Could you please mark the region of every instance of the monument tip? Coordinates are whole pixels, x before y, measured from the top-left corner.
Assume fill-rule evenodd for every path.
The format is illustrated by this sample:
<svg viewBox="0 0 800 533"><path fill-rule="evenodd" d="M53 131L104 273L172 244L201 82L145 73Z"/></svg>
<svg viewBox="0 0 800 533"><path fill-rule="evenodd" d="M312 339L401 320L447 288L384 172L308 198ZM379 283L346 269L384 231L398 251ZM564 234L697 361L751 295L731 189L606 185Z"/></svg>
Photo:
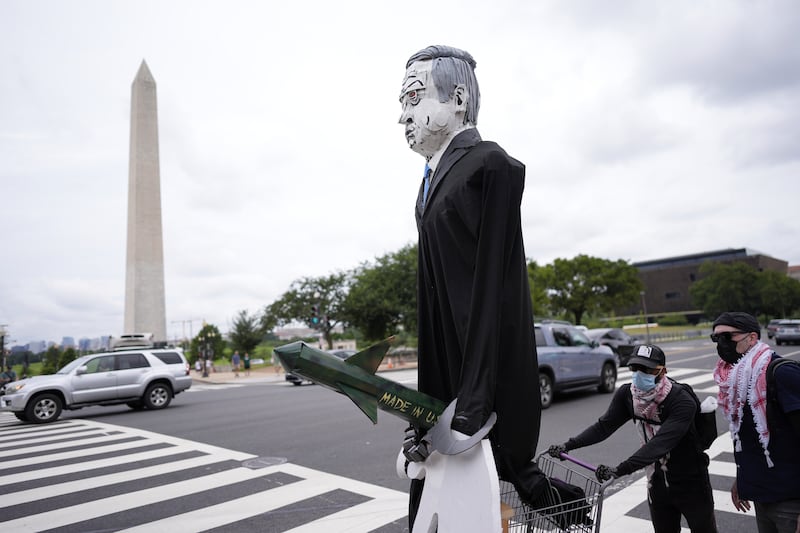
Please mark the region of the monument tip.
<svg viewBox="0 0 800 533"><path fill-rule="evenodd" d="M143 59L134 81L134 82L139 81L145 81L154 83L155 81L153 77L145 60Z"/></svg>

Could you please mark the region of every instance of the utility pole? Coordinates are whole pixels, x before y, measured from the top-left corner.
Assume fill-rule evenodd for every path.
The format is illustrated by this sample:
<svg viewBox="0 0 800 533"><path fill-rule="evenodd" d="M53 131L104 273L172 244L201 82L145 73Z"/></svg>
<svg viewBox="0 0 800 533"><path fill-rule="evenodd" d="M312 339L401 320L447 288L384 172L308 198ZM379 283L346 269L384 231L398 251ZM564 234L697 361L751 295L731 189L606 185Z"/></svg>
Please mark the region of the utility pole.
<svg viewBox="0 0 800 533"><path fill-rule="evenodd" d="M0 324L0 354L2 357L2 371L4 371L7 365L7 361L5 349L5 338L7 334L7 329L6 331L7 324Z"/></svg>
<svg viewBox="0 0 800 533"><path fill-rule="evenodd" d="M178 323L182 324L182 342L184 345L185 350L185 345L188 339L193 339L192 328L192 323L196 321L200 321L202 319L187 319L181 320L171 321L171 324L178 324ZM186 337L186 326L187 322L189 325L189 338Z"/></svg>

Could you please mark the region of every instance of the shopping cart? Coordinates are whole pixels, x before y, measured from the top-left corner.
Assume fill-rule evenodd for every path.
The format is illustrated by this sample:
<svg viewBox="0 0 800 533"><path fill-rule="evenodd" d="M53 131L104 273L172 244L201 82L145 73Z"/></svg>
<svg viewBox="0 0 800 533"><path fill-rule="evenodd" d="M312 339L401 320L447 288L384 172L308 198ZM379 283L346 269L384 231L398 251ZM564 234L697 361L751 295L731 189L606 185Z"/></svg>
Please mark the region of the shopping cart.
<svg viewBox="0 0 800 533"><path fill-rule="evenodd" d="M505 504L513 509L513 515L508 520L508 533L554 532L558 531L596 533L600 532L600 525L604 490L611 482L600 483L594 475L595 467L565 453L561 454L562 460L554 459L545 452L537 457L536 461L540 469L548 477L548 488L540 500L536 502L536 509L521 501L513 486L509 483L500 481L501 499ZM572 496L565 496L564 483L569 484L565 487L571 490Z"/></svg>

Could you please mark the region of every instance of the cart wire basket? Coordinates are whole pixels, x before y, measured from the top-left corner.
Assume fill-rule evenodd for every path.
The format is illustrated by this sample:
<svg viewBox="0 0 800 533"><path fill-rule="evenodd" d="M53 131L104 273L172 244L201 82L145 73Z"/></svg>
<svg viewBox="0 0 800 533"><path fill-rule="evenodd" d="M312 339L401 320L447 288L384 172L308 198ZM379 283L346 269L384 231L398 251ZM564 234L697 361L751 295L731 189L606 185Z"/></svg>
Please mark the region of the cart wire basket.
<svg viewBox="0 0 800 533"><path fill-rule="evenodd" d="M594 475L595 467L567 454L561 454L562 460L552 458L545 452L537 457L536 461L540 469L548 479L548 485L544 493L534 508L520 499L512 484L504 481L500 483L501 501L513 509L513 515L509 518L507 532L512 533L556 532L574 532L599 533L604 491L611 481L600 483Z"/></svg>

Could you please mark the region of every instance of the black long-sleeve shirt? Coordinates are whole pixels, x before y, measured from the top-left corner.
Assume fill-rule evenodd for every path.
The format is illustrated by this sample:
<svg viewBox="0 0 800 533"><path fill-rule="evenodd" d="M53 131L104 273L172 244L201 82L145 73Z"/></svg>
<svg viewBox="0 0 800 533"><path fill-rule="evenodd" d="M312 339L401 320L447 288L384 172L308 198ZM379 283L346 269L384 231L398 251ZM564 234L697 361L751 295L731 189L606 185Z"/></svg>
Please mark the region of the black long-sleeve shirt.
<svg viewBox="0 0 800 533"><path fill-rule="evenodd" d="M667 457L666 468L667 481L671 485L693 482L707 470L708 458L698 445L698 438L694 422L698 407L693 397L680 385L673 383L672 390L659 406L660 428L655 435L628 458L620 463L616 468L618 475L626 475L656 462L663 457ZM625 423L634 419L633 406L630 384L625 384L617 390L606 413L599 418L597 422L575 437L568 440L566 446L568 450L589 446L605 440Z"/></svg>

